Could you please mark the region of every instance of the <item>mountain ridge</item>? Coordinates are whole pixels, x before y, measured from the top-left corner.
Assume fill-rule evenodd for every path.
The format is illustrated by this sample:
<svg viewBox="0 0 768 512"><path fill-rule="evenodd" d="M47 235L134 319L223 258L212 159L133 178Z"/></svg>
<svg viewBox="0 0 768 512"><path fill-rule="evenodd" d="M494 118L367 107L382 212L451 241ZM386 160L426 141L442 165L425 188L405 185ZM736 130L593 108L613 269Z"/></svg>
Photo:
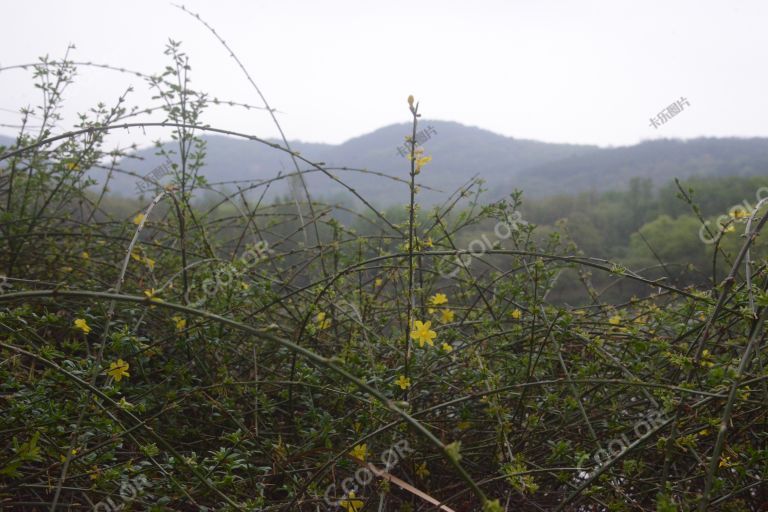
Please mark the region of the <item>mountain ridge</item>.
<svg viewBox="0 0 768 512"><path fill-rule="evenodd" d="M626 187L633 178L648 178L657 186L674 178L764 175L768 169L768 138L737 138L653 139L632 145L603 147L592 145L551 143L505 136L485 129L449 121L422 119L417 131L430 131L421 145L432 160L418 177L419 184L423 186L418 200L426 205L441 201L476 175L485 180L486 200L500 199L518 188L528 197L540 197L593 191L597 192ZM409 123L398 123L385 126L337 144L290 141L291 147L311 162L321 162L349 186L374 203L393 204L405 201L408 195L407 180L410 166L408 159L397 152L413 129ZM206 164L201 172L209 182L259 182L295 172L289 153L253 141L226 136L202 134L206 142ZM137 182L161 164L154 147L140 149L119 162L119 168L137 175L116 174L109 188L118 195L138 195ZM336 200L349 196L348 190L320 172L305 174L305 181L313 197ZM365 169L399 178L400 182L337 168ZM288 180L270 186L272 197L289 194ZM92 171L91 175L101 182L104 171ZM300 163L301 170L312 169L309 165ZM163 145L172 150L172 142Z"/></svg>

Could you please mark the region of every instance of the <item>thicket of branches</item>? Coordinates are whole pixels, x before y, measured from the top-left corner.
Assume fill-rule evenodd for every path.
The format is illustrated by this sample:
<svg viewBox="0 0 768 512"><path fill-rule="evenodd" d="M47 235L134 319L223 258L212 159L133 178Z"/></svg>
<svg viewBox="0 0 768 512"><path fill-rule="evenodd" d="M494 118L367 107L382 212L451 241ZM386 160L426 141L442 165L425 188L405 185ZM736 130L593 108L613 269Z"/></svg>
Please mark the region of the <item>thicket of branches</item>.
<svg viewBox="0 0 768 512"><path fill-rule="evenodd" d="M158 104L129 109L130 90L112 106L98 105L69 132L61 129L60 106L77 69L93 65L66 58L29 65L44 101L24 111L15 145L0 149L1 267L5 277L0 303L0 505L9 510L147 509L152 510L458 510L764 510L767 505L765 348L766 262L747 250L768 218L757 210L740 224L747 232L739 252L725 255L729 277L711 289L678 289L607 261L591 259L558 234L537 238L535 225L514 223L521 196L483 207L472 198L480 185L474 181L429 212L418 210L418 184L421 173L441 172L412 140L418 128L418 102L408 99L414 133L404 134L412 155L401 176L375 178L401 192L407 214L394 220L357 195L357 230L334 217L339 207L312 200L301 175L311 171L344 185L334 172L281 144L204 125L208 96L190 88L188 57L172 42L166 50L171 63L161 74L144 76ZM172 170L172 182L128 215L117 214L107 191L125 152L105 148L106 134L130 126L158 129L177 145L172 152L158 143L158 151ZM254 181L229 192L199 177L205 163L204 134L213 132L246 138L290 155L296 168L271 180ZM625 304L554 305L546 297L565 268L578 272L587 291L596 272L643 284L646 293ZM456 265L468 251L456 243L462 228L497 224L516 227L471 257L472 266ZM270 187L289 186L294 200L283 204L263 200ZM194 197L219 192L220 201L203 209ZM380 458L395 447L405 448L389 467ZM146 112L165 113L163 122L146 123ZM96 170L105 177L97 184L85 177ZM275 113L256 89L266 113ZM351 486L356 473L366 485Z"/></svg>

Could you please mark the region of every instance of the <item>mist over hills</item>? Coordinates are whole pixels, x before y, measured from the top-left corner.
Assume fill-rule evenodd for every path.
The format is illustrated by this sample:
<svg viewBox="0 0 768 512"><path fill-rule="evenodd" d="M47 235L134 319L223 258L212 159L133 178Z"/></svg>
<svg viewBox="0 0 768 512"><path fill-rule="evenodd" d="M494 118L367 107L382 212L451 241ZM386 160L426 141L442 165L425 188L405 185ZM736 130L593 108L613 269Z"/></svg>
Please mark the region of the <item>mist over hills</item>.
<svg viewBox="0 0 768 512"><path fill-rule="evenodd" d="M423 187L419 199L424 205L441 201L476 175L486 180L486 201L502 198L516 188L522 189L528 198L624 188L633 177L648 178L658 185L674 178L764 175L768 170L768 138L701 138L689 140L664 139L644 142L632 146L603 148L596 146L547 143L503 136L490 131L453 122L422 120L418 128L434 132L422 145L433 160L418 177ZM337 145L291 141L292 148L310 161L321 162L338 177L368 200L381 205L405 202L408 194L407 184L378 176L337 169L341 167L365 169L406 180L409 172L409 160L398 153L411 129L408 123L387 126ZM210 183L242 182L222 185L233 190L246 185L245 181L258 182L294 172L294 167L288 154L257 142L231 137L206 135L207 147L206 164L202 172ZM310 192L316 199L335 200L349 196L349 191L318 171L304 176ZM120 162L119 169L145 176L162 163L154 148L142 149ZM125 196L138 195L137 177L116 173L109 187L113 192ZM287 179L270 184L270 196L287 195L290 189ZM101 181L106 173L95 169L91 175ZM308 164L299 161L302 170L311 169ZM174 148L170 141L165 147Z"/></svg>

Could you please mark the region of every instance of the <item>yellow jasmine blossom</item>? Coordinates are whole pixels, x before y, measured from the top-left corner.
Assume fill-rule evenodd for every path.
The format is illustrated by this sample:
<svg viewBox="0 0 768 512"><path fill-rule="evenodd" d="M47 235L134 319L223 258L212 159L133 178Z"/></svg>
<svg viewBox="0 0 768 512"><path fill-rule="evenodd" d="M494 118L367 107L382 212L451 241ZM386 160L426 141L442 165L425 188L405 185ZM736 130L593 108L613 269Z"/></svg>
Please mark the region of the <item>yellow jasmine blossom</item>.
<svg viewBox="0 0 768 512"><path fill-rule="evenodd" d="M732 225L728 225L724 230L724 232L728 233L733 232L735 231L735 227Z"/></svg>
<svg viewBox="0 0 768 512"><path fill-rule="evenodd" d="M350 455L360 460L366 461L367 457L367 444L363 443L364 444L356 445L350 453Z"/></svg>
<svg viewBox="0 0 768 512"><path fill-rule="evenodd" d="M117 405L122 409L130 411L134 408L134 405L129 402L124 398L126 397L121 397L121 398Z"/></svg>
<svg viewBox="0 0 768 512"><path fill-rule="evenodd" d="M73 449L70 451L70 455L73 456L77 455L78 451L77 449ZM66 460L66 455L60 455L60 458L61 462L65 462Z"/></svg>
<svg viewBox="0 0 768 512"><path fill-rule="evenodd" d="M430 296L429 303L434 306L435 306L447 303L448 299L446 295L442 293L436 293L436 294L431 297Z"/></svg>
<svg viewBox="0 0 768 512"><path fill-rule="evenodd" d="M88 252L86 251L84 251L81 253L81 257L86 260L90 258L90 256Z"/></svg>
<svg viewBox="0 0 768 512"><path fill-rule="evenodd" d="M709 367L713 367L714 363L711 361L713 357L711 353L708 349L705 349L702 353L701 361L701 365L704 366Z"/></svg>
<svg viewBox="0 0 768 512"><path fill-rule="evenodd" d="M426 247L428 247L432 248L433 246L433 242L430 236L427 239L423 241L423 245Z"/></svg>
<svg viewBox="0 0 768 512"><path fill-rule="evenodd" d="M430 329L431 325L431 321L423 322L417 320L414 323L414 330L410 334L411 338L419 342L419 346L423 347L425 342L434 347L433 339L437 336L436 332Z"/></svg>
<svg viewBox="0 0 768 512"><path fill-rule="evenodd" d="M443 343L441 349L442 347L442 350L448 353L450 353L453 349L453 348L450 344L446 343Z"/></svg>
<svg viewBox="0 0 768 512"><path fill-rule="evenodd" d="M144 260L145 264L148 266L150 270L153 270L155 266L156 261L148 257L145 257Z"/></svg>
<svg viewBox="0 0 768 512"><path fill-rule="evenodd" d="M110 364L110 368L107 372L108 375L114 378L114 380L118 382L124 377L129 377L128 368L129 370L129 364L121 359L118 359L117 361Z"/></svg>
<svg viewBox="0 0 768 512"><path fill-rule="evenodd" d="M172 319L175 323L175 328L179 331L183 330L186 326L186 319L183 318L179 316L173 316Z"/></svg>
<svg viewBox="0 0 768 512"><path fill-rule="evenodd" d="M331 320L326 318L326 312L320 312L315 316L315 320L318 329L328 329L331 325Z"/></svg>
<svg viewBox="0 0 768 512"><path fill-rule="evenodd" d="M728 213L730 216L735 219L740 219L746 217L747 217L747 211L741 208L737 208Z"/></svg>
<svg viewBox="0 0 768 512"><path fill-rule="evenodd" d="M427 467L426 462L423 462L417 466L416 470L416 474L419 478L424 479L429 476L430 473Z"/></svg>
<svg viewBox="0 0 768 512"><path fill-rule="evenodd" d="M380 278L376 278L374 282L374 286L377 287L378 287L382 286L383 282L384 281Z"/></svg>
<svg viewBox="0 0 768 512"><path fill-rule="evenodd" d="M137 261L141 261L141 255L136 251L132 251L131 254L131 258Z"/></svg>
<svg viewBox="0 0 768 512"><path fill-rule="evenodd" d="M453 322L455 315L453 311L449 309L445 309L441 311L441 321L444 323L448 323Z"/></svg>
<svg viewBox="0 0 768 512"><path fill-rule="evenodd" d="M140 225L145 218L145 216L143 213L139 213L134 217L132 222L137 225Z"/></svg>
<svg viewBox="0 0 768 512"><path fill-rule="evenodd" d="M721 468L726 467L730 467L732 464L730 460L730 457L722 457L719 463L719 467Z"/></svg>
<svg viewBox="0 0 768 512"><path fill-rule="evenodd" d="M739 399L744 400L745 400L749 399L750 393L751 390L749 386L745 386L744 389L740 390L738 394Z"/></svg>
<svg viewBox="0 0 768 512"><path fill-rule="evenodd" d="M362 511L364 504L362 500L354 499L356 495L354 491L349 491L348 497L339 501L339 505L344 508L346 512L358 512Z"/></svg>
<svg viewBox="0 0 768 512"><path fill-rule="evenodd" d="M91 330L90 325L89 327L85 319L81 319L79 318L74 320L74 326L79 329L86 334L88 334Z"/></svg>
<svg viewBox="0 0 768 512"><path fill-rule="evenodd" d="M403 390L404 390L410 387L411 383L409 378L402 375L400 375L398 379L394 382Z"/></svg>
<svg viewBox="0 0 768 512"><path fill-rule="evenodd" d="M609 324L614 325L619 325L621 322L621 316L617 314L609 318Z"/></svg>
<svg viewBox="0 0 768 512"><path fill-rule="evenodd" d="M432 156L421 156L415 160L415 168L414 173L416 174L420 173L420 172L424 165L428 163L432 160Z"/></svg>
<svg viewBox="0 0 768 512"><path fill-rule="evenodd" d="M516 320L521 318L522 313L520 309L514 309L514 310L510 312L510 316L514 319L516 319Z"/></svg>
<svg viewBox="0 0 768 512"><path fill-rule="evenodd" d="M155 296L157 292L156 292L154 288L150 288L152 289L144 290L144 292L143 292L146 297L152 301L159 302L164 302L160 298Z"/></svg>

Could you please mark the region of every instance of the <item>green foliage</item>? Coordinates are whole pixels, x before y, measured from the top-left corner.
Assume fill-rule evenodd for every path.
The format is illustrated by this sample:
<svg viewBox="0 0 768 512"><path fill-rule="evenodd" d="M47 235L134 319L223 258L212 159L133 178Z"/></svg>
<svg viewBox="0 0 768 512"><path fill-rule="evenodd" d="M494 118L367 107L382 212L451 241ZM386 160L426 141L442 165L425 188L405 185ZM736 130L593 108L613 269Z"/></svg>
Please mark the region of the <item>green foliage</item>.
<svg viewBox="0 0 768 512"><path fill-rule="evenodd" d="M173 171L171 182L138 207L114 202L84 176L113 157L99 128L120 123L134 109L100 106L79 121L86 130L52 146L43 138L53 134L63 86L75 75L73 62L42 62L34 71L45 101L34 110L45 126L38 138L23 130L15 144L0 155L0 204L4 204L0 265L12 287L0 292L1 503L9 507L83 508L111 498L135 509L180 510L193 504L215 510L315 510L327 499L356 509L417 510L429 508L425 494L458 510L546 509L583 510L687 510L723 500L733 511L766 501L765 490L754 483L765 474L762 320L766 306L766 274L760 239L753 250L749 289L740 263L729 280L721 281L745 241L734 232L694 255L701 220L719 213L696 206L689 190L681 192L689 210L675 213L646 182L632 182L629 191L525 205L519 192L490 205L481 204L479 181L456 193L471 200L423 210L415 168L404 167L402 178L413 193L397 211L351 210L295 196L281 203L255 201L244 191L216 192L198 175L206 160L203 126L208 98L190 88L188 59L174 41L168 46L169 67L147 80L176 147L156 146ZM609 303L597 290L599 283L620 288L627 301ZM419 156L419 180L439 168ZM242 186L257 195L273 183L258 182ZM372 471L369 481L345 487L365 470ZM699 276L715 256L721 264L705 277ZM576 282L579 301L567 303ZM588 247L605 251L587 258Z"/></svg>

